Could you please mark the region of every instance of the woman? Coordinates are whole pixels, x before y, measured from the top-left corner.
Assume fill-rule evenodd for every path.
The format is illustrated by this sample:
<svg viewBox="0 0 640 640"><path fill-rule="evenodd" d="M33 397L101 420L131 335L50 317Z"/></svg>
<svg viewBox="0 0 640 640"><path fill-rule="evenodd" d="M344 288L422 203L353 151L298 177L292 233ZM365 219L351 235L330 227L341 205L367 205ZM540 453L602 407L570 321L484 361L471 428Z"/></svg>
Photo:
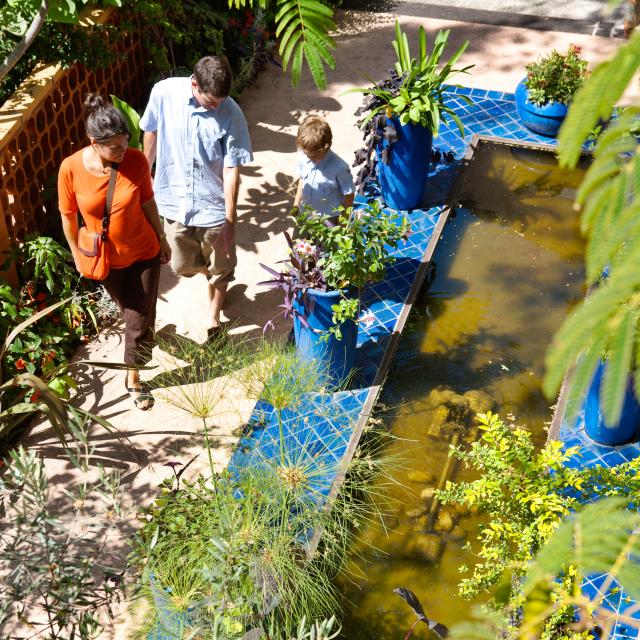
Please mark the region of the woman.
<svg viewBox="0 0 640 640"><path fill-rule="evenodd" d="M149 362L154 344L154 329L160 265L169 261L171 253L153 195L153 190L148 162L142 152L128 147L130 133L121 112L100 95L89 94L85 100L86 128L90 144L64 160L59 171L58 185L59 205L64 233L78 268L78 212L91 232L101 231L112 163L118 164L108 228L108 241L110 245L110 273L102 283L121 310L125 322L124 361L128 368L125 385L138 409L147 410L153 406L154 398L141 381L138 367Z"/></svg>

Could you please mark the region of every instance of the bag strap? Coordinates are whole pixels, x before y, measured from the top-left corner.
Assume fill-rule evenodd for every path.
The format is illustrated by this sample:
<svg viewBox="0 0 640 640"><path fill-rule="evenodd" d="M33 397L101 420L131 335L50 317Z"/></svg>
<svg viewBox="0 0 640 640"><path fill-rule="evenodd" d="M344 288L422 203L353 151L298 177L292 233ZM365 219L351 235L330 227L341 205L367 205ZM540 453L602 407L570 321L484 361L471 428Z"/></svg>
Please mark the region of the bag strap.
<svg viewBox="0 0 640 640"><path fill-rule="evenodd" d="M102 229L101 238L104 242L107 238L111 209L115 187L118 164L116 163L111 163L110 176L102 222Z"/></svg>

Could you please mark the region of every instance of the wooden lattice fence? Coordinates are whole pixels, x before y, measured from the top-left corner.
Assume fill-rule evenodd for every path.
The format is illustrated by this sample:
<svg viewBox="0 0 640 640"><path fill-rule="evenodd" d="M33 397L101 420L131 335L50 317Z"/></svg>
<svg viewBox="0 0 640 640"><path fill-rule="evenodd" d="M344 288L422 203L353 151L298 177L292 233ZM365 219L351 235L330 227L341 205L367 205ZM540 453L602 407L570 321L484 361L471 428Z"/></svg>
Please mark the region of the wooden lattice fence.
<svg viewBox="0 0 640 640"><path fill-rule="evenodd" d="M117 62L105 69L92 71L79 64L63 70L60 66L42 66L22 84L11 99L0 108L0 252L4 252L14 244L33 232L48 234L59 225L58 218L56 184L57 171L63 158L87 144L82 105L86 94L90 92L114 94L132 104L140 103L148 86L144 74L143 53L139 38L129 36L119 40L118 47L122 55ZM15 284L15 273L11 270L3 275Z"/></svg>

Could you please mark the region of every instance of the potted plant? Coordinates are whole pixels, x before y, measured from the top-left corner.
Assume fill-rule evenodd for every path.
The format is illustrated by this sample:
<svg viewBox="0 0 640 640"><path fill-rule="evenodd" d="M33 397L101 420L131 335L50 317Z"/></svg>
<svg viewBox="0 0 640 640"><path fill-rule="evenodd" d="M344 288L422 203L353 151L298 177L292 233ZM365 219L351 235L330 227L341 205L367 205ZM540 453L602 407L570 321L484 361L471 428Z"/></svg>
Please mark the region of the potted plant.
<svg viewBox="0 0 640 640"><path fill-rule="evenodd" d="M438 135L440 124L450 117L457 125L460 135L464 135L463 125L453 109L446 105L445 83L453 74L467 72L473 65L458 69L452 68L468 46L467 40L438 71L438 67L450 34L449 30L438 32L431 53L427 52L426 34L422 25L419 30L419 56L412 58L407 38L396 19L393 46L398 60L388 78L367 88L354 88L349 92L362 92L368 99L356 113L357 117L366 114L358 123L365 134L365 149L357 153L356 164L363 165L358 177L359 184L363 186L367 177L371 174L376 160L383 201L395 209L413 209L421 203L426 185L433 137ZM471 100L465 96L457 96L470 104Z"/></svg>
<svg viewBox="0 0 640 640"><path fill-rule="evenodd" d="M550 137L555 137L568 111L568 107L575 93L581 86L588 75L587 62L580 56L581 50L579 46L572 44L565 55L554 50L550 53L527 65L527 76L518 84L515 94L517 111L525 126L536 133Z"/></svg>
<svg viewBox="0 0 640 640"><path fill-rule="evenodd" d="M285 297L283 309L284 317L293 317L295 339L298 351L304 357L318 360L326 368L330 380L337 385L345 381L353 368L357 337L357 322L359 311L358 292L365 284L383 279L386 267L395 261L390 251L409 233L409 222L397 213L385 214L377 200L360 209L342 209L337 224L331 224L328 217L316 215L309 207L301 209L295 218L301 239L295 241L285 232L290 251L281 271L262 265L274 278L260 284L283 289Z"/></svg>

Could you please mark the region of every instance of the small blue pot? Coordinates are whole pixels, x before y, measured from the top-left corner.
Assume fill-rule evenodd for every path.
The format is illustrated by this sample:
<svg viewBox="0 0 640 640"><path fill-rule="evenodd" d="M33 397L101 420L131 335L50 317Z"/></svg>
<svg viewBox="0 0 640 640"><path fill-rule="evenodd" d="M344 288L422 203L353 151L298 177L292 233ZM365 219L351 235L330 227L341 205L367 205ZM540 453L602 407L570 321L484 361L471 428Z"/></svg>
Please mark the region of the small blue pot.
<svg viewBox="0 0 640 640"><path fill-rule="evenodd" d="M610 427L605 424L601 411L600 398L600 390L602 378L605 370L605 363L600 363L588 390L584 407L585 431L590 438L601 444L613 446L625 444L635 439L640 420L640 408L633 389L632 379L628 383L619 423Z"/></svg>
<svg viewBox="0 0 640 640"><path fill-rule="evenodd" d="M314 289L308 289L305 294L298 293L294 301L294 333L297 350L302 357L318 361L333 385L337 386L343 383L348 377L352 370L354 365L357 341L357 324L352 321L346 321L340 326L342 337L339 341L333 334L326 340L322 340L322 335L333 326L332 317L333 313L331 307L339 303L341 296L339 291L322 291ZM298 315L304 316L310 327L304 325Z"/></svg>
<svg viewBox="0 0 640 640"><path fill-rule="evenodd" d="M518 85L515 92L516 107L519 116L525 126L532 131L541 135L548 137L556 137L561 125L565 118L568 111L567 105L556 102L551 102L539 107L528 100L529 92L525 84L525 78Z"/></svg>
<svg viewBox="0 0 640 640"><path fill-rule="evenodd" d="M383 200L389 206L398 210L406 210L418 207L422 202L427 182L432 145L432 132L427 128L410 123L402 126L398 118L387 119L387 126L391 125L397 130L399 139L391 145L385 140L382 141L382 149L391 146L390 163L385 165L380 158L380 148L377 149L378 162L377 167L379 181Z"/></svg>

